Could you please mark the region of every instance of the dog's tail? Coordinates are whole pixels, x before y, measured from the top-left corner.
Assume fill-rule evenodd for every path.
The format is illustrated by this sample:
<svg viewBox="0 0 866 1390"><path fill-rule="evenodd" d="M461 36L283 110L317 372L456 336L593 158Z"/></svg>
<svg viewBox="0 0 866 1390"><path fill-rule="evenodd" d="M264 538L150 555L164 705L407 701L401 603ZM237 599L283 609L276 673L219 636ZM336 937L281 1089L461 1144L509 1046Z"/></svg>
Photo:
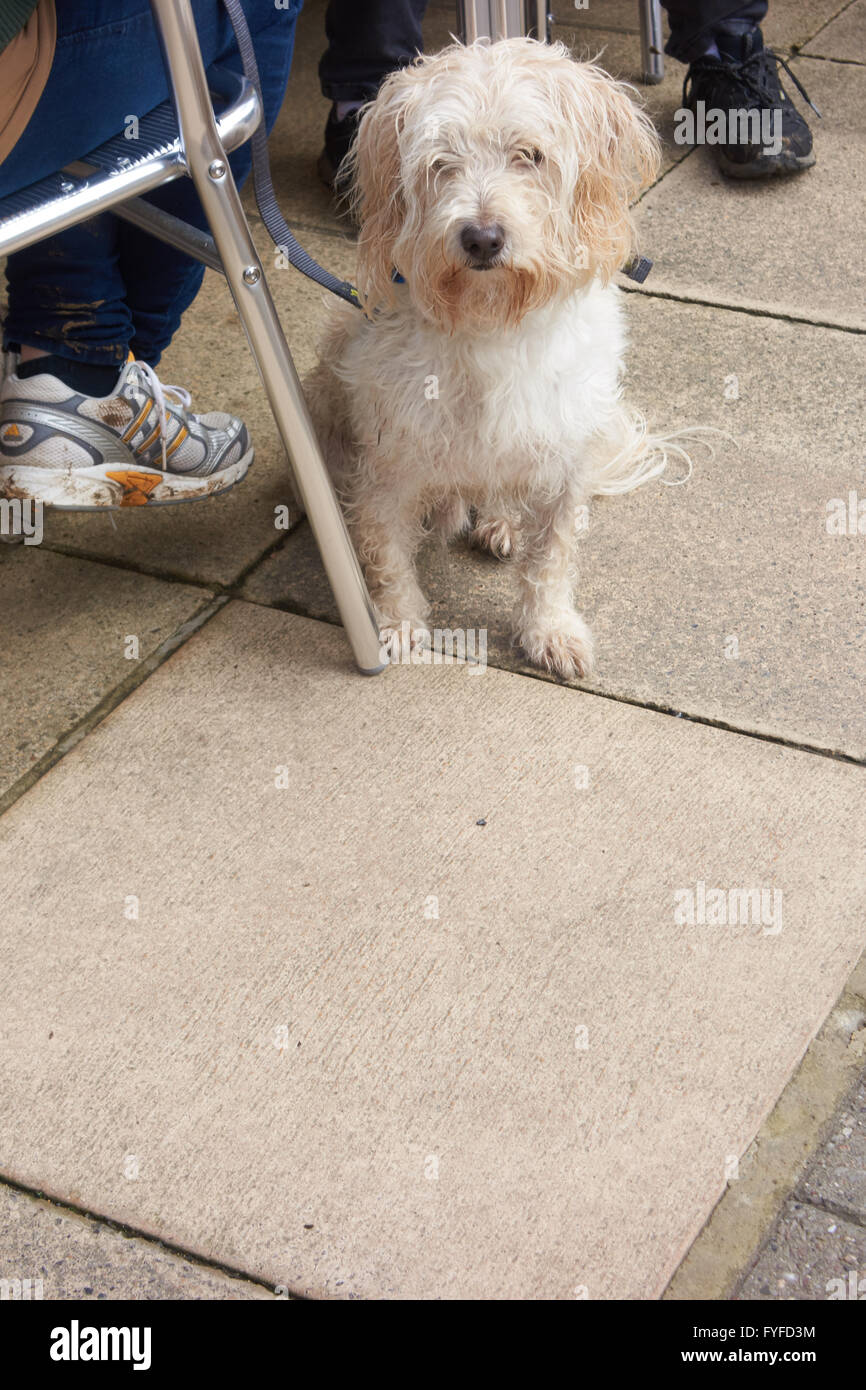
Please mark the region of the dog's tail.
<svg viewBox="0 0 866 1390"><path fill-rule="evenodd" d="M652 433L644 416L636 409L621 405L609 427L592 450L589 463L588 482L592 495L612 495L628 492L657 478L666 485L679 485L688 481L693 471L693 463L685 442L700 442L712 450L712 446L700 436L720 432L699 426L663 434ZM672 461L678 461L683 476L667 478L663 476Z"/></svg>

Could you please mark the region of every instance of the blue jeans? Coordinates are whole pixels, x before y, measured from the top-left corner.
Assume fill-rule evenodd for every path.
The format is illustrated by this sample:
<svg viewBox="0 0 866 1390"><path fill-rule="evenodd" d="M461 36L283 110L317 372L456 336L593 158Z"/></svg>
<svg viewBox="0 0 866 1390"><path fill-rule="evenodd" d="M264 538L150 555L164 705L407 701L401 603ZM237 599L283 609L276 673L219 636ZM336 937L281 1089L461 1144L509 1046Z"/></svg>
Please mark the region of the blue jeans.
<svg viewBox="0 0 866 1390"><path fill-rule="evenodd" d="M9 308L4 327L4 346L27 345L93 364L122 364L129 352L154 366L179 326L181 316L200 288L204 268L193 259L107 213L10 255L7 265ZM0 197L52 173L125 129L128 116L142 116L168 98L168 86L148 0L63 0L57 6L58 39L54 61L45 91L22 137L0 168ZM282 104L291 64L296 20L303 0L288 0L284 9L269 0L243 0L260 71L267 128L271 129ZM232 29L221 0L192 0L204 62L242 71ZM152 203L202 228L207 225L191 180L184 177L146 196ZM236 180L241 183L250 169L251 151L247 143L229 157Z"/></svg>

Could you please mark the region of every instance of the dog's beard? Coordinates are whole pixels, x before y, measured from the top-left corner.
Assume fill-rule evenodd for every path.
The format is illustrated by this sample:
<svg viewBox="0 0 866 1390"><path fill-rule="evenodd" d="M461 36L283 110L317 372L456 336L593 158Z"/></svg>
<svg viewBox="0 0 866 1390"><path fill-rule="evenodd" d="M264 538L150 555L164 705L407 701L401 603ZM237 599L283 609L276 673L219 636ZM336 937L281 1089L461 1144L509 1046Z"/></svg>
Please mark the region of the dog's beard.
<svg viewBox="0 0 866 1390"><path fill-rule="evenodd" d="M450 332L461 331L481 333L516 327L528 313L562 297L576 287L577 281L573 273L564 274L564 267L556 261L515 262L507 259L493 267L482 270L438 256L428 263L417 259L406 275L414 302L423 316Z"/></svg>

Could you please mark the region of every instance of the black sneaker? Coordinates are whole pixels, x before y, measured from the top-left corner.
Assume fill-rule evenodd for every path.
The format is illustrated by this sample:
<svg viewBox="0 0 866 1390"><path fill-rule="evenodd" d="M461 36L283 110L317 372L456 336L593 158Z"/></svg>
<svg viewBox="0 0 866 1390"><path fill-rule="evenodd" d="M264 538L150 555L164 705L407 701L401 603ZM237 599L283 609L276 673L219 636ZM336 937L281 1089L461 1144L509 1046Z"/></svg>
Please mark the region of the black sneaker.
<svg viewBox="0 0 866 1390"><path fill-rule="evenodd" d="M746 121L739 140L714 146L717 163L724 174L739 179L754 179L799 172L815 163L810 129L781 87L777 67L782 66L808 105L820 115L784 58L764 48L761 30L757 25L743 34L721 33L715 37L721 58L703 56L690 64L683 86L683 104L697 114L697 101L703 101L705 112L741 110L780 113L762 117L763 137L754 129L751 121ZM774 138L778 130L781 140Z"/></svg>
<svg viewBox="0 0 866 1390"><path fill-rule="evenodd" d="M317 167L320 179L334 192L340 212L348 212L350 186L345 174L341 175L341 166L357 133L360 112L359 107L350 111L341 120L337 120L336 107L332 105L324 131L324 147L318 159Z"/></svg>

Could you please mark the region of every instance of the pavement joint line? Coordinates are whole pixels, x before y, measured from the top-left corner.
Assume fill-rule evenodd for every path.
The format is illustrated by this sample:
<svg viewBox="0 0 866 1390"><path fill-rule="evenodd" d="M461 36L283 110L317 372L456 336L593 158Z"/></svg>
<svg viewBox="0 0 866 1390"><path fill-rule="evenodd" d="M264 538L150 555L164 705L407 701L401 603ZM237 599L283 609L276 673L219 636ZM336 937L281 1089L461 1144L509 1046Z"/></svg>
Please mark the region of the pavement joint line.
<svg viewBox="0 0 866 1390"><path fill-rule="evenodd" d="M313 617L300 606L281 601L268 603L248 597L239 591L245 579L268 556L263 556L246 569L231 586L221 586L219 591L199 585L210 597L203 607L168 637L122 681L112 688L39 759L0 796L0 818L5 813L164 663L171 655L231 601L269 608L335 627L342 625L332 619ZM577 694L609 700L727 733L856 767L866 766L866 760L838 751L742 727L708 716L692 714L658 703L595 689L564 687L574 689ZM551 678L526 668L516 671L490 663L495 669L551 684L560 684ZM82 557L110 568L137 570L113 560ZM279 538L268 554L287 542L293 529Z"/></svg>
<svg viewBox="0 0 866 1390"><path fill-rule="evenodd" d="M20 777L0 796L0 818L4 814L131 694L166 660L230 601L226 595L212 596L203 606L157 646L151 654L140 661L130 674L113 687L67 731Z"/></svg>
<svg viewBox="0 0 866 1390"><path fill-rule="evenodd" d="M663 704L593 688L565 685L549 675L529 667L516 669L488 661L492 669L572 690L576 694L608 700L742 737L860 768L866 767L866 755L862 758L824 747L738 726L712 716L693 714ZM333 618L313 615L307 610L289 600L266 601L243 594L228 594L237 601L268 608L338 628L343 626Z"/></svg>
<svg viewBox="0 0 866 1390"><path fill-rule="evenodd" d="M846 11L854 6L859 0L845 0L838 10L831 16L819 25L818 29L807 39L803 40L803 44L811 43L830 25L843 15ZM802 55L807 57L814 55Z"/></svg>
<svg viewBox="0 0 866 1390"><path fill-rule="evenodd" d="M230 586L206 585L200 581L179 579L142 566L127 564L109 558L95 557L67 548L44 546L51 552L164 581L199 588L208 596L203 606L166 638L122 680L55 741L53 745L0 795L0 818L130 695L134 693L171 655L233 599L241 601L240 588L259 565L282 547L303 518L299 517L292 528L278 536L265 552L242 569Z"/></svg>
<svg viewBox="0 0 866 1390"><path fill-rule="evenodd" d="M844 66L866 66L866 60L850 59L839 58L831 55L809 54L802 52L798 52L796 57L815 61L833 63Z"/></svg>
<svg viewBox="0 0 866 1390"><path fill-rule="evenodd" d="M821 1210L812 1201L799 1199L796 1195L796 1188L792 1189L783 1195L774 1212L768 1221L763 1235L743 1268L730 1284L727 1293L727 1299L739 1302L739 1294L756 1267L774 1235L786 1204L790 1201L795 1201L802 1207L809 1207L816 1211ZM804 1169L820 1150L820 1140L804 1163Z"/></svg>
<svg viewBox="0 0 866 1390"><path fill-rule="evenodd" d="M835 331L858 336L866 335L866 327L862 327L825 320L804 317L780 310L776 311L743 305L723 303L719 301L692 297L686 294L667 290L657 290L650 288L640 288L622 284L620 287L625 294L633 294L647 298L659 299L711 309L786 322Z"/></svg>
<svg viewBox="0 0 866 1390"><path fill-rule="evenodd" d="M74 546L42 542L39 549L66 557L159 580L163 582L198 588L209 594L221 593L226 588L217 581L206 581L187 576L179 572L165 571L138 561L124 561L108 556L97 555Z"/></svg>
<svg viewBox="0 0 866 1390"><path fill-rule="evenodd" d="M287 530L279 532L275 540L269 542L265 549L241 568L236 576L228 584L215 580L202 580L178 571L165 570L139 561L128 562L116 557L96 555L86 550L73 546L43 542L40 548L67 557L122 570L162 581L201 589L209 594L235 597L237 590L257 568L282 548L304 518L302 513Z"/></svg>
<svg viewBox="0 0 866 1390"><path fill-rule="evenodd" d="M252 598L242 592L246 580L268 559L284 547L304 518L300 517L290 529L279 536L262 555L250 562L229 585L187 579L109 557L92 556L70 548L43 546L53 552L171 583L199 588L211 598L204 608L169 637L122 682L114 687L35 763L0 796L0 816L131 693L179 646L230 601L246 603L338 627L343 626L333 618L314 616L301 605L284 600L268 601ZM866 766L866 759L817 745L742 727L707 715L693 714L662 703L584 687L563 687L575 689L577 693L598 697L740 736L858 767ZM555 679L528 668L516 670L489 662L496 669L552 684L560 684Z"/></svg>
<svg viewBox="0 0 866 1390"><path fill-rule="evenodd" d="M606 691L581 687L565 687L575 689L578 693L628 705L739 736L857 767L866 767L866 757L860 758L834 750L755 730L746 729L707 715L695 715L652 701L639 699ZM560 684L552 677L527 668L516 673L551 684Z"/></svg>
<svg viewBox="0 0 866 1390"><path fill-rule="evenodd" d="M238 1267L202 1255L182 1245L151 1234L106 1215L78 1205L0 1173L0 1188L5 1188L44 1203L60 1211L67 1212L81 1219L98 1222L124 1238L140 1240L148 1245L175 1255L207 1271L221 1273L274 1294L274 1285L266 1280ZM289 1291L289 1301L311 1301L305 1295Z"/></svg>
<svg viewBox="0 0 866 1390"><path fill-rule="evenodd" d="M809 1206L818 1211L824 1212L850 1224L866 1228L866 1215L841 1203L829 1199L800 1196L795 1186L789 1196L802 1206Z"/></svg>
<svg viewBox="0 0 866 1390"><path fill-rule="evenodd" d="M600 32L612 33L620 35L639 35L640 31L639 27L613 25L596 22L593 16L586 25L575 18L570 16L555 20L557 27L567 29L577 34L583 29L589 29ZM774 45L775 51L786 51L799 53L804 45L810 43L858 1L856 0L845 0L838 10L821 23L817 29L795 46L791 42ZM808 57L816 56L803 54Z"/></svg>

